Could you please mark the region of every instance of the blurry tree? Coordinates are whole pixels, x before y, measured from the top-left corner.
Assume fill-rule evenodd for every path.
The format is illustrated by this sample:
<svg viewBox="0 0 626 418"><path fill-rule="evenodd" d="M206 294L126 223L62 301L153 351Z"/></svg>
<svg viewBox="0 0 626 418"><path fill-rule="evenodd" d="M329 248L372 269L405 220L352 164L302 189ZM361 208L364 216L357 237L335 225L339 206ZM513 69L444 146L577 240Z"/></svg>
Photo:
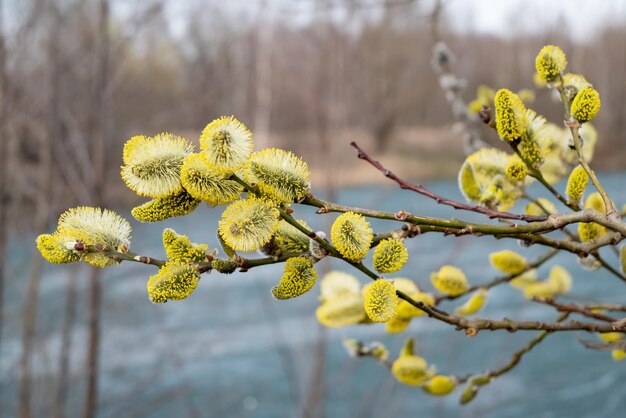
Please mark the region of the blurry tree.
<svg viewBox="0 0 626 418"><path fill-rule="evenodd" d="M356 0L315 2L310 19L300 19L291 13L292 4L256 15L243 13L218 2L192 2L184 16L167 15L171 1L124 2L117 0L26 0L0 3L0 272L0 349L6 332L4 307L7 243L21 230L43 230L62 208L88 202L112 206L137 202L114 181L105 189L102 178L116 178L124 140L140 132L175 131L196 137L206 122L221 114L237 114L261 135L268 146L280 146L307 154L320 171L331 172L344 160L336 145L357 134L382 151L394 151L402 128L431 127L446 131L451 113L430 62L433 39L429 29L430 11L426 2L408 1L361 2ZM569 63L598 87L606 110L597 117L599 139L596 160L605 168L624 168L620 135L626 122L626 83L617 75L626 71L625 29L619 26L604 28L602 33L583 44L574 44L560 27L540 35L500 38L472 33L460 34L445 23L445 7L439 34L459 56L454 70L468 81L463 94L468 101L480 84L506 85L515 90L532 87L532 62L538 48L549 41L570 50ZM22 313L23 328L20 364L20 415L31 416L45 408L33 385L33 360L42 354L37 345L37 317L41 274L38 254L31 264ZM90 378L86 415L96 410L98 326L100 291L92 272L90 357L85 372ZM68 358L77 290L72 279L68 282L63 350L59 358ZM561 117L550 91L536 88L535 108L552 120ZM59 378L56 410L62 411L68 382L66 377ZM481 126L482 137L489 138L490 127ZM59 367L59 375L67 376L67 365ZM421 146L421 138L411 139L411 146ZM328 176L325 185L331 185L335 177Z"/></svg>

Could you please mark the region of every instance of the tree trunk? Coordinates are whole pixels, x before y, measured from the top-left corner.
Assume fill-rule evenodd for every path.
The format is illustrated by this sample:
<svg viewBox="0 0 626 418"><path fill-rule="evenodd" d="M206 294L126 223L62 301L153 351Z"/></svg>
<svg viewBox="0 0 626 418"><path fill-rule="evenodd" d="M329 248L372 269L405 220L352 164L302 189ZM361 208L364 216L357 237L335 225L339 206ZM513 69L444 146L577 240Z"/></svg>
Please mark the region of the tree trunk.
<svg viewBox="0 0 626 418"><path fill-rule="evenodd" d="M93 96L93 101L91 125L93 142L92 149L93 183L91 187L93 194L92 202L97 206L102 204L105 172L105 147L108 141L110 133L110 91L109 68L109 53L110 43L108 26L109 22L110 6L108 0L100 0L99 5L98 46L96 53L96 84ZM88 348L86 360L87 380L87 391L83 418L94 418L97 413L99 361L100 347L101 283L100 284L101 270L91 267L89 278L89 314Z"/></svg>
<svg viewBox="0 0 626 418"><path fill-rule="evenodd" d="M269 146L269 139L271 119L272 97L272 42L273 30L272 25L269 21L270 12L268 10L267 1L263 0L256 33L256 73L255 77L256 91L256 98L254 112L254 137L258 148L262 149Z"/></svg>
<svg viewBox="0 0 626 418"><path fill-rule="evenodd" d="M7 180L8 170L8 139L6 133L8 103L6 68L6 51L4 35L3 14L4 1L0 0L0 351L1 353L3 323L5 278L7 231L7 214L10 197Z"/></svg>
<svg viewBox="0 0 626 418"><path fill-rule="evenodd" d="M55 418L63 418L65 415L65 406L69 385L71 367L70 360L72 341L72 333L75 321L76 313L76 280L78 273L78 266L72 266L69 273L67 283L65 306L65 311L59 360L59 371L57 387L55 396L54 415Z"/></svg>
<svg viewBox="0 0 626 418"><path fill-rule="evenodd" d="M51 76L50 80L51 92L48 103L48 109L47 134L40 137L40 145L38 149L38 180L37 193L34 197L35 205L35 215L33 225L38 232L47 229L51 211L50 204L52 180L52 159L51 146L57 137L58 129L58 103L59 99L58 72L58 57L54 42L50 42L48 60L51 67ZM38 294L42 271L42 259L37 249L35 249L32 257L31 268L23 311L22 350L20 361L19 415L22 418L30 418L32 414L31 403L32 381L32 355L36 333L36 326L38 311ZM53 28L51 27L50 39L54 39Z"/></svg>

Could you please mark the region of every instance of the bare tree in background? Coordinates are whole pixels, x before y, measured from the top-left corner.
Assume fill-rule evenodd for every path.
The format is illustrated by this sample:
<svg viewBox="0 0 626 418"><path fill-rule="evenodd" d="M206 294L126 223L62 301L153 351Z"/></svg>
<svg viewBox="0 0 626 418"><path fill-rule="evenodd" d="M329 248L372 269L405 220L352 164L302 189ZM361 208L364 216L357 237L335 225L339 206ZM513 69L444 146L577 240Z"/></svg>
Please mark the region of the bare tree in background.
<svg viewBox="0 0 626 418"><path fill-rule="evenodd" d="M70 375L70 356L72 345L72 331L75 323L76 311L77 287L76 283L79 272L79 266L74 266L70 271L67 278L67 284L64 315L60 350L59 355L59 368L56 391L54 396L53 413L54 418L63 418L65 414L66 403L68 398Z"/></svg>
<svg viewBox="0 0 626 418"><path fill-rule="evenodd" d="M0 353L2 346L2 338L4 314L4 298L6 259L5 261L8 221L7 212L10 201L10 195L7 188L8 164L9 159L8 152L8 141L6 133L6 129L8 106L8 96L7 92L8 88L6 71L6 51L4 29L4 1L0 0Z"/></svg>
<svg viewBox="0 0 626 418"><path fill-rule="evenodd" d="M254 111L254 126L255 141L260 149L267 147L269 143L270 128L272 105L272 60L273 26L270 20L270 10L268 9L267 0L262 0L260 6L260 12L257 23L255 56L256 70L255 78L256 90L256 99Z"/></svg>
<svg viewBox="0 0 626 418"><path fill-rule="evenodd" d="M19 393L19 414L21 418L33 417L31 400L32 384L32 357L36 332L36 322L37 318L39 289L42 272L42 260L35 249L32 257L30 274L27 287L27 291L23 314L22 349L20 365L21 382ZM48 116L46 133L39 136L39 141L37 159L37 191L34 199L36 208L33 224L40 228L46 228L52 214L50 212L51 188L53 176L52 169L52 155L51 148L58 132L57 97L54 93L49 96L48 107ZM41 5L34 4L32 12L33 16L46 15ZM55 66L56 59L51 52L49 56L51 67ZM56 81L53 76L50 81L53 92L58 87L54 85ZM51 1L48 6L54 7Z"/></svg>
<svg viewBox="0 0 626 418"><path fill-rule="evenodd" d="M46 230L59 208L85 204L130 207L138 203L120 182L108 181L113 186L105 190L103 179L119 178L118 167L123 141L138 133L150 135L166 129L190 136L216 116L235 114L253 128L259 146L283 146L309 158L315 172L333 173L353 163L339 147L358 135L393 156L406 153L409 164L422 157L420 148L430 137L412 134L414 128L449 132L450 109L430 65L432 42L424 16L429 17L431 3L406 0L364 1L356 0L308 2L315 11L310 22L297 20L294 4L285 5L286 12L268 9L271 0L261 0L260 14L244 19L220 2L196 2L177 23L178 34L170 33L168 24L181 16L166 15L173 1L127 2L112 0L24 0L10 4L0 0L0 343L4 349L8 339L22 338L16 366L2 363L19 375L17 409L23 418L38 415L47 400L39 389L54 386L54 416L76 416L74 405L80 403L85 417L93 417L98 410L98 376L105 367L100 358L102 319L108 308L101 305L103 291L97 269L70 272L63 298L53 301L40 294L41 270L38 253L14 281L5 256L14 236L31 238L29 234ZM532 86L532 66L519 64L531 59L541 43L561 44L576 67L601 89L603 107L598 156L623 169L620 140L626 125L626 85L617 75L626 70L625 28L612 26L586 44L575 45L562 30L510 40L473 33L457 34L442 20L437 37L443 37L460 58L451 70L468 78L463 103L472 99L473 90L481 83L506 83L514 89ZM299 415L323 416L325 389L325 337L321 333L314 346L314 366L298 393ZM42 346L49 333L61 336L56 382L48 375L39 379L39 362L52 347ZM83 318L77 314L83 296L88 305L86 342L72 349L72 327ZM80 368L87 383L75 392L72 387L72 357L86 353L87 360ZM55 329L43 329L45 312L65 303ZM536 109L551 108L549 93L537 89ZM320 181L332 195L337 176L329 175ZM20 296L20 315L8 314L15 294ZM24 333L8 336L17 320ZM82 296L81 282L88 284L88 293ZM155 22L146 25L149 16L155 16ZM126 12L115 14L117 4ZM72 275L85 275L83 282ZM441 142L440 150L452 143Z"/></svg>
<svg viewBox="0 0 626 418"><path fill-rule="evenodd" d="M95 56L95 63L96 73L94 89L92 93L91 128L93 141L92 146L92 164L93 174L91 188L93 194L92 201L95 206L101 205L103 198L103 192L105 176L105 146L110 143L111 122L109 72L109 50L110 46L109 23L110 7L109 0L100 0L98 10L97 46ZM87 391L83 418L93 418L97 413L98 386L98 376L100 351L101 290L101 270L91 267L89 277L89 332L86 370L87 374Z"/></svg>

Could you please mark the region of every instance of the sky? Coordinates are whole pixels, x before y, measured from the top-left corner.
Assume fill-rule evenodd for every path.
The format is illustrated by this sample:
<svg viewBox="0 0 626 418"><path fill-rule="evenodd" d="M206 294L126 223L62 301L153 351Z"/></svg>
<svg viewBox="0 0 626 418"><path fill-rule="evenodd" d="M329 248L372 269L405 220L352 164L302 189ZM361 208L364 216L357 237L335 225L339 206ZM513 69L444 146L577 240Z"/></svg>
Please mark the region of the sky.
<svg viewBox="0 0 626 418"><path fill-rule="evenodd" d="M443 0L445 8L444 13L452 28L460 32L479 32L506 37L518 36L528 33L537 34L563 24L575 41L583 42L594 36L604 26L611 24L618 24L626 26L626 0ZM229 9L238 16L245 16L249 19L254 19L263 10L278 19L288 19L295 24L305 24L315 18L315 11L322 3L330 6L340 18L343 0L186 0L169 0L167 8L172 18L172 29L175 34L184 31L184 18L179 20L176 16L188 16L197 4L218 8ZM365 14L374 15L382 10L379 4L395 2L404 3L412 0L355 0ZM429 13L435 0L418 0L425 13Z"/></svg>
<svg viewBox="0 0 626 418"><path fill-rule="evenodd" d="M594 36L604 26L611 24L626 26L626 0L450 0L446 0L447 8L446 15L454 26L462 30L477 31L502 36L509 36L521 33L539 33L563 24L574 40L583 42Z"/></svg>
<svg viewBox="0 0 626 418"><path fill-rule="evenodd" d="M563 24L573 40L583 42L598 33L600 28L609 24L626 26L626 0L442 0L444 5L444 15L454 30L461 32L478 32L506 37L520 36L529 33L536 34ZM186 24L192 10L198 10L198 5L205 9L212 9L232 14L243 19L251 20L257 18L263 11L274 19L287 20L295 24L306 24L315 18L315 11L320 9L321 5L329 5L335 11L335 15L341 18L341 10L345 0L163 0L170 20L170 30L176 35L184 35ZM436 0L352 0L358 4L362 15L376 16L382 11L381 4L396 2L402 4L396 7L403 8L402 3L418 3L426 15L432 10L432 6ZM10 32L15 15L26 15L25 4L22 0L8 0L4 2L4 23ZM114 12L122 16L127 15L142 2L135 0L111 0Z"/></svg>

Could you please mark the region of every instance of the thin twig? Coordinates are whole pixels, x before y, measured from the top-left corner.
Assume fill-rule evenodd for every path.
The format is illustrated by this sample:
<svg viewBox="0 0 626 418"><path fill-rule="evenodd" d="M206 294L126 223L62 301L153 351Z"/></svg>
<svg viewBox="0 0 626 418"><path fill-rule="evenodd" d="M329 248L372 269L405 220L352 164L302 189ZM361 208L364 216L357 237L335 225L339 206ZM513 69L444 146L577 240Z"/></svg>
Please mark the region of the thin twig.
<svg viewBox="0 0 626 418"><path fill-rule="evenodd" d="M579 339L579 342L584 346L589 349L605 351L610 350L626 350L626 342L602 342L594 341L583 339Z"/></svg>
<svg viewBox="0 0 626 418"><path fill-rule="evenodd" d="M588 303L590 304L583 305L586 309L595 310L618 311L622 312L626 312L626 305L617 304L599 303Z"/></svg>
<svg viewBox="0 0 626 418"><path fill-rule="evenodd" d="M358 158L365 160L381 172L388 178L394 181L399 185L401 189L410 190L428 197L434 200L439 204L450 206L458 210L464 210L483 214L487 216L491 219L508 219L519 220L527 222L545 221L548 217L534 215L516 214L496 211L483 206L473 205L467 204L443 197L427 189L419 184L411 184L399 177L391 171L383 166L380 162L371 158L354 140L350 145L358 151Z"/></svg>
<svg viewBox="0 0 626 418"><path fill-rule="evenodd" d="M547 305L554 307L557 311L561 312L565 312L576 313L592 318L606 322L612 323L618 321L618 319L610 316L595 312L583 306L578 305L571 303L560 303L553 299L549 298L533 298L532 301Z"/></svg>
<svg viewBox="0 0 626 418"><path fill-rule="evenodd" d="M577 154L579 163L589 176L602 199L606 209L607 217L616 217L620 216L602 185L594 170L589 165L582 151L582 141L579 134L579 130L580 124L576 120L572 118L566 97L564 91L563 85L564 85L562 76L559 76L560 84L559 82L556 88L564 105L565 119L565 124L569 129L572 137L575 150Z"/></svg>
<svg viewBox="0 0 626 418"><path fill-rule="evenodd" d="M550 332L544 331L539 334L538 336L531 340L521 349L515 352L512 357L509 363L499 369L489 372L489 376L493 378L498 377L510 371L517 366L520 362L523 356L532 350L536 346L541 343ZM560 315L556 320L556 323L560 323L566 319L570 314L566 312Z"/></svg>
<svg viewBox="0 0 626 418"><path fill-rule="evenodd" d="M427 225L446 234L462 235L492 235L498 238L511 238L520 239L532 244L534 243L566 250L576 254L585 255L601 246L618 243L626 233L626 224L620 219L609 219L601 213L592 208L588 208L578 212L554 215L549 216L546 220L521 225L515 224L500 225L496 224L481 224L464 221L453 218L445 219L413 215L403 210L394 213L370 209L347 206L325 201L309 194L301 203L307 205L318 207L317 213L342 212L352 212L361 214L367 217L408 222L421 227ZM566 240L558 240L540 235L539 234L555 231L571 224L581 222L596 222L611 230L619 232L618 236L609 234L594 241L579 243Z"/></svg>

